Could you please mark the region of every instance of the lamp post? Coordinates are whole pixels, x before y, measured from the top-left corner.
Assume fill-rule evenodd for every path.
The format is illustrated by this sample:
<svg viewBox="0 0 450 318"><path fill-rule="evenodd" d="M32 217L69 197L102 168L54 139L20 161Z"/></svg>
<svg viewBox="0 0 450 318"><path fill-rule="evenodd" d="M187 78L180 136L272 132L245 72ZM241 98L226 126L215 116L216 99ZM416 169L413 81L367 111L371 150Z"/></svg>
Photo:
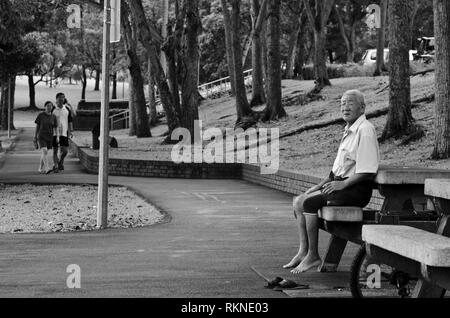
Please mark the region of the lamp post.
<svg viewBox="0 0 450 318"><path fill-rule="evenodd" d="M110 45L111 10L110 0L105 0L104 3L103 39L102 64L102 81L101 104L100 141L99 161L98 188L97 222L97 228L107 228L108 201L108 165L109 151L108 146L109 128L108 124L109 110L109 69L110 63L109 59Z"/></svg>

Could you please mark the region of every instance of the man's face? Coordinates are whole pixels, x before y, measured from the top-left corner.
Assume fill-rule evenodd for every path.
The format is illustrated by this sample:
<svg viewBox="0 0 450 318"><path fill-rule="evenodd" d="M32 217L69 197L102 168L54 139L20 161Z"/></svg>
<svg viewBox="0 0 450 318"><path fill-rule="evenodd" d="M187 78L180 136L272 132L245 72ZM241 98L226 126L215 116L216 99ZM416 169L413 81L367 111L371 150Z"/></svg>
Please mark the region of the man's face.
<svg viewBox="0 0 450 318"><path fill-rule="evenodd" d="M57 99L57 103L60 105L61 105L63 104L65 99L65 95L59 95Z"/></svg>
<svg viewBox="0 0 450 318"><path fill-rule="evenodd" d="M344 95L341 100L341 111L343 119L350 125L354 123L363 113L364 115L364 106L360 105L357 101L354 95Z"/></svg>

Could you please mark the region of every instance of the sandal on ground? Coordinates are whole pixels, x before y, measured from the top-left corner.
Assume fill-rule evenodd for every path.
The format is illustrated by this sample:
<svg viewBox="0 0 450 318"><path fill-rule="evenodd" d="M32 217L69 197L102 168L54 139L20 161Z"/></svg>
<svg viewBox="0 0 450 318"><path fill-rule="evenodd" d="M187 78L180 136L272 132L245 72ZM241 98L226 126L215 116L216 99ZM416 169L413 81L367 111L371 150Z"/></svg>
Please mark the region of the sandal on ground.
<svg viewBox="0 0 450 318"><path fill-rule="evenodd" d="M281 291L286 290L305 289L309 289L309 285L298 284L295 282L290 280L286 280L286 279L282 281L272 290Z"/></svg>
<svg viewBox="0 0 450 318"><path fill-rule="evenodd" d="M266 284L265 288L273 289L275 287L279 286L278 284L283 281L283 278L279 277L277 277L273 279L269 281L268 280L267 286Z"/></svg>

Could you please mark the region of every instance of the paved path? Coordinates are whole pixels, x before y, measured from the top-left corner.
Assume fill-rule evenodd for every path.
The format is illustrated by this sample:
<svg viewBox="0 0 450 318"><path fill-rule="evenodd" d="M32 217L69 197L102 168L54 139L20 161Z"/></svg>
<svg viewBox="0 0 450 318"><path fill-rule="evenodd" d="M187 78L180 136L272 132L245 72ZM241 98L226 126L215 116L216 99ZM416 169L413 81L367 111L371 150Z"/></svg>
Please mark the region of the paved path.
<svg viewBox="0 0 450 318"><path fill-rule="evenodd" d="M284 294L263 288L265 281L250 268L255 266L269 275L289 276L289 272L278 268L295 253L297 246L296 230L291 209L292 196L280 192L238 180L195 180L121 177L110 177L110 183L125 185L136 191L167 213L166 223L139 229L119 229L87 232L43 234L0 234L0 297L230 297L288 297ZM13 152L9 153L0 174L0 183L51 183L60 184L97 183L97 176L85 173L76 158L68 158L65 171L59 174L39 175L37 171L39 154L31 146L32 129L26 129ZM65 270L69 264L78 264L81 268L81 289L69 289L65 286L68 275ZM354 250L349 250L343 259L347 265ZM321 232L322 251L328 236ZM309 276L298 276L299 283Z"/></svg>

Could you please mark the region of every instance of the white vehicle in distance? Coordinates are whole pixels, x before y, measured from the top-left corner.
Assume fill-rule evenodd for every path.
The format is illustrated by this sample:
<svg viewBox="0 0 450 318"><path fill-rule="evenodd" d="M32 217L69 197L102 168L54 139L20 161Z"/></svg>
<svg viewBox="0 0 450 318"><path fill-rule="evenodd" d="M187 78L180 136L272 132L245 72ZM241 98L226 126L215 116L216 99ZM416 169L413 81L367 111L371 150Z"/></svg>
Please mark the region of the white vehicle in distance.
<svg viewBox="0 0 450 318"><path fill-rule="evenodd" d="M377 54L377 50L375 49L370 49L366 50L360 62L364 65L372 65L376 63ZM385 63L389 63L389 49L385 47L384 52L384 57ZM414 60L414 56L417 52L417 50L410 50L409 53L409 60L412 61Z"/></svg>

